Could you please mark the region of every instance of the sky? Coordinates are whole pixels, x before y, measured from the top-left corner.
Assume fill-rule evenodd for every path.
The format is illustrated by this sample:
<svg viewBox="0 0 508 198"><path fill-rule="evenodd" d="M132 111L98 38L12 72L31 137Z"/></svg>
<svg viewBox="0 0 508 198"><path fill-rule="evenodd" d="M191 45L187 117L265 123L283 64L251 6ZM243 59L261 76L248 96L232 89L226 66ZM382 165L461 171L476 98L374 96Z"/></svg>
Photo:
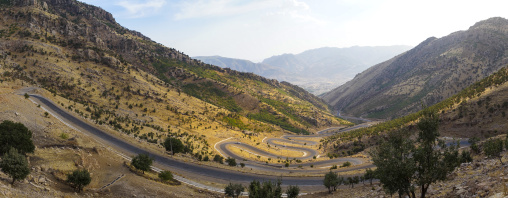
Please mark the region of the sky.
<svg viewBox="0 0 508 198"><path fill-rule="evenodd" d="M508 18L508 1L501 0L357 0L189 0L79 0L100 7L112 13L118 23L126 28L140 32L157 42L185 53L190 56L210 56L217 55L226 57L243 59L259 62L269 57L286 53L296 54L311 49L327 47L376 46L405 45L415 46L431 36L442 37L460 30L466 30L477 22L493 17Z"/></svg>

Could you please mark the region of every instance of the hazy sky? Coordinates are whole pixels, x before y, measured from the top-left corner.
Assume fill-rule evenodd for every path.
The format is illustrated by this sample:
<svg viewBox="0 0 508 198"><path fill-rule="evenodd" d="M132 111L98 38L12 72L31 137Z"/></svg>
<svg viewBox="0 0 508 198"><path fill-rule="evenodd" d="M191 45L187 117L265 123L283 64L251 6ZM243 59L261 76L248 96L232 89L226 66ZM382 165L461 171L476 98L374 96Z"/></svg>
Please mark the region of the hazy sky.
<svg viewBox="0 0 508 198"><path fill-rule="evenodd" d="M112 13L118 23L130 29L138 31L158 42L192 56L204 56L217 55L251 60L257 62L274 55L286 53L299 53L306 50L322 47L377 46L396 45L416 45L430 36L442 37L459 30L466 30L476 22L497 16L508 18L508 0L422 0L418 1L408 0L231 0L80 0L87 3L98 6Z"/></svg>

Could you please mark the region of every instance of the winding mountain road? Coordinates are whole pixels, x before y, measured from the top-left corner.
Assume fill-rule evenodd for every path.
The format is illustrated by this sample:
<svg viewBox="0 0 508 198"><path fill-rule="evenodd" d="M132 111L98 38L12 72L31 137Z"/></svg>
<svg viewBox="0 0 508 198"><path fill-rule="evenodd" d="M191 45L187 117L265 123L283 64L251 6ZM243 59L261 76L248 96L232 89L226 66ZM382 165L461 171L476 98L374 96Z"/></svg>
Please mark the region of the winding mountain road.
<svg viewBox="0 0 508 198"><path fill-rule="evenodd" d="M246 183L255 180L261 181L266 180L275 180L281 176L273 176L245 173L190 163L173 159L169 156L158 154L147 149L141 148L121 138L112 135L78 118L67 112L49 100L39 95L30 94L30 99L39 105L66 124L79 131L87 135L91 135L100 142L111 147L124 155L133 156L140 153L146 153L153 157L155 161L155 166L173 171L181 175L185 175L189 179L193 179L200 180L204 178L211 180L210 182L224 181ZM322 186L322 177L284 177L282 180L283 185L298 185L303 187L308 186ZM291 170L258 164L248 164L253 168L258 168L262 170L269 170L275 172L293 172L301 170ZM373 166L371 165L364 167L355 167L352 169L361 169ZM336 160L350 161L345 158Z"/></svg>

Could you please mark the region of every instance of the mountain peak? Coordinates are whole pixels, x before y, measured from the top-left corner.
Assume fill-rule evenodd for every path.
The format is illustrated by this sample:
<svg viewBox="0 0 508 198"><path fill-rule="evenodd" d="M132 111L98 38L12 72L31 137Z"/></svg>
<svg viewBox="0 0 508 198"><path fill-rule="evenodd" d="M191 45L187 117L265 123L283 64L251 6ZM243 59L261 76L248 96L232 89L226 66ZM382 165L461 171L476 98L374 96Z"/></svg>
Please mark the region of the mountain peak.
<svg viewBox="0 0 508 198"><path fill-rule="evenodd" d="M471 29L487 28L492 29L497 29L502 28L505 32L506 30L506 25L508 25L508 20L504 18L500 17L493 17L476 23L472 26L469 28Z"/></svg>

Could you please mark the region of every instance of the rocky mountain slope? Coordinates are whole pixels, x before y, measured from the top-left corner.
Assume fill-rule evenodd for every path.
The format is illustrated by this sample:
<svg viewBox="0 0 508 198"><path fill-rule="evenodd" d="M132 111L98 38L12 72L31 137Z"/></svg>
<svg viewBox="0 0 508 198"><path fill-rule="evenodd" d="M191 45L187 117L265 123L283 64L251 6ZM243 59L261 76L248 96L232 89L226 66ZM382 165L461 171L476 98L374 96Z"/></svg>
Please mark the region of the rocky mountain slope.
<svg viewBox="0 0 508 198"><path fill-rule="evenodd" d="M244 60L227 58L214 56L210 57L194 57L207 63L230 68L235 70L254 73L262 76L292 83L300 86L312 93L317 95L326 92L351 79L357 74L371 66L391 58L409 49L409 46L384 46L382 47L357 47L343 48L327 47L309 50L298 54L285 54L271 57L264 60L260 63L254 63Z"/></svg>
<svg viewBox="0 0 508 198"><path fill-rule="evenodd" d="M68 99L58 103L86 119L139 139L157 144L170 134L177 135L193 148L199 148L200 155L211 155L213 151L209 147L225 136L241 136L243 130L274 135L285 132L300 133L309 133L324 127L348 123L331 115L326 104L319 98L292 84L268 79L249 73L244 73L207 64L193 59L175 49L169 48L155 42L135 31L129 30L119 25L109 13L97 7L72 0L0 0L0 71L3 81L11 81L22 80L26 85L42 87L52 93L45 96L54 99L58 96Z"/></svg>
<svg viewBox="0 0 508 198"><path fill-rule="evenodd" d="M475 82L495 72L502 67L508 64L508 56L506 52L508 45L508 20L501 18L493 18L477 23L465 31L456 32L439 39L432 37L424 41L416 47L394 58L370 68L358 75L354 79L324 95L323 99L332 105L334 109L345 114L378 118L392 118L402 116L420 110L422 104L429 106L449 97Z"/></svg>

